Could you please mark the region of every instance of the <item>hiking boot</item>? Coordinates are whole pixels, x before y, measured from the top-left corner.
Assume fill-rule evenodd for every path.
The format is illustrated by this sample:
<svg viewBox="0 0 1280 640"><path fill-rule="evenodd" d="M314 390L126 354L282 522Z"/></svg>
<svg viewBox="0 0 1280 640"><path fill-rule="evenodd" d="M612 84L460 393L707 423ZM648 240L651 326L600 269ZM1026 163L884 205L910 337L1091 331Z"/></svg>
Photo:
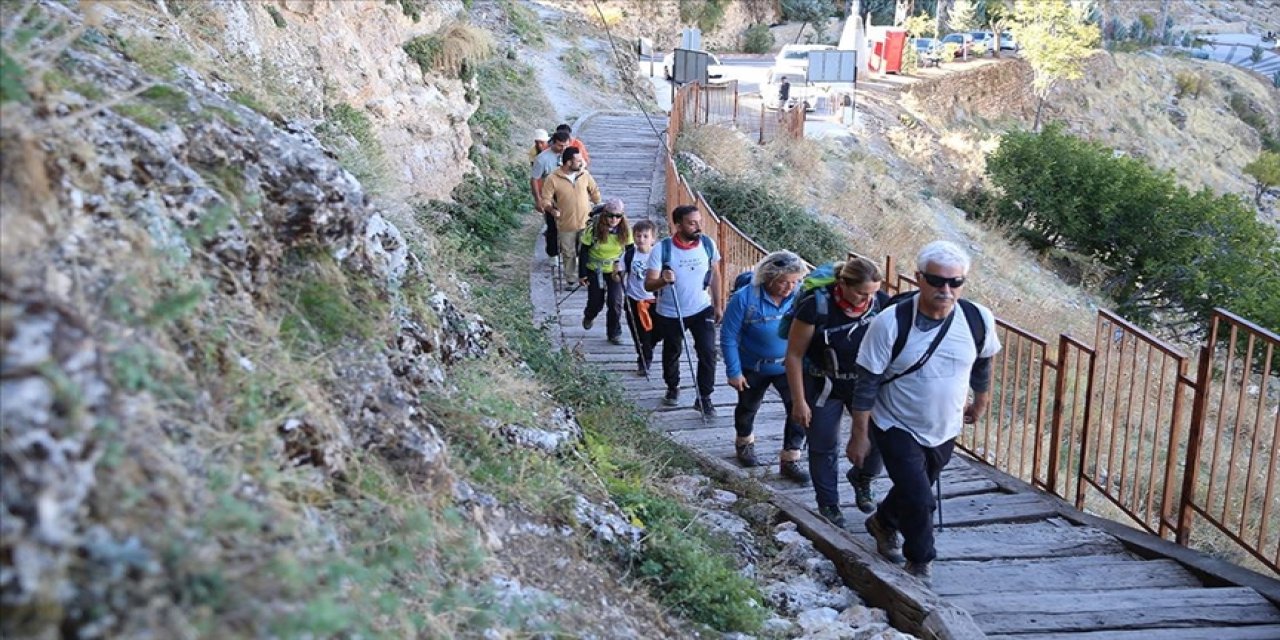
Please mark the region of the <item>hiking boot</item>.
<svg viewBox="0 0 1280 640"><path fill-rule="evenodd" d="M759 462L754 449L754 443L745 443L747 444L735 445L736 452L736 456L741 466L746 467L752 467L759 466Z"/></svg>
<svg viewBox="0 0 1280 640"><path fill-rule="evenodd" d="M864 513L872 513L876 508L873 491L871 485L871 478L866 478L859 475L856 469L851 468L846 475L847 479L853 487L855 492L855 501L858 509Z"/></svg>
<svg viewBox="0 0 1280 640"><path fill-rule="evenodd" d="M836 505L819 505L818 510L819 515L826 519L833 525L840 528L846 527L846 521L840 508Z"/></svg>
<svg viewBox="0 0 1280 640"><path fill-rule="evenodd" d="M593 318L589 318L584 316L581 327L585 330L589 330L592 328L594 320Z"/></svg>
<svg viewBox="0 0 1280 640"><path fill-rule="evenodd" d="M927 586L932 586L931 580L932 576L931 571L931 562L926 562L918 563L907 561L904 566L904 570L909 574L919 579Z"/></svg>
<svg viewBox="0 0 1280 640"><path fill-rule="evenodd" d="M785 460L780 462L780 468L779 472L782 477L792 480L802 485L810 483L810 475L800 466L799 461L791 460Z"/></svg>
<svg viewBox="0 0 1280 640"><path fill-rule="evenodd" d="M704 417L713 417L717 416L717 412L709 396L704 396L695 401L693 408L696 410L701 412Z"/></svg>
<svg viewBox="0 0 1280 640"><path fill-rule="evenodd" d="M678 388L668 388L668 389L661 403L665 406L673 407L678 405L679 393Z"/></svg>
<svg viewBox="0 0 1280 640"><path fill-rule="evenodd" d="M872 535L876 542L877 552L891 561L901 563L904 559L901 553L901 545L897 531L882 524L875 514L865 520L865 529Z"/></svg>
<svg viewBox="0 0 1280 640"><path fill-rule="evenodd" d="M615 345L622 345L622 340L619 334L614 336L608 337L608 343Z"/></svg>

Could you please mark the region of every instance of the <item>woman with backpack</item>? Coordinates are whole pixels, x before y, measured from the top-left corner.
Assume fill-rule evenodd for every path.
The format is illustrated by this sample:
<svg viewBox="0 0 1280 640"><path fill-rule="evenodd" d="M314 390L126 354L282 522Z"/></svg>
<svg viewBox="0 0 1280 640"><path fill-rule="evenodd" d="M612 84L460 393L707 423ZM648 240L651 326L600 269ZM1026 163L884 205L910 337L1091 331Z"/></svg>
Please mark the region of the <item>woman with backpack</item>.
<svg viewBox="0 0 1280 640"><path fill-rule="evenodd" d="M791 398L783 362L787 349L787 340L780 336L779 326L792 309L800 282L809 269L798 255L789 251L776 251L765 256L752 271L738 276L743 280L730 297L722 322L720 341L728 382L739 394L734 412L736 456L743 467L753 467L759 464L754 447L754 421L768 388L772 386L779 392L789 415ZM785 422L783 447L780 457L780 475L803 484L810 480L799 462L805 438L805 431L788 418Z"/></svg>
<svg viewBox="0 0 1280 640"><path fill-rule="evenodd" d="M620 261L627 246L632 244L633 240L624 211L624 203L618 198L607 200L582 234L578 251L579 282L588 286L588 299L582 323L583 330L589 330L607 300L606 333L609 343L621 344L621 320L623 296Z"/></svg>
<svg viewBox="0 0 1280 640"><path fill-rule="evenodd" d="M889 296L879 290L883 276L875 263L860 257L818 268L806 280L789 327L785 367L791 395L790 420L807 430L810 451L809 464L820 514L837 526L844 527L844 518L839 506L838 471L840 426L845 410L851 414L857 355L861 341L871 321L889 303ZM851 469L847 477L853 485L858 509L868 513L876 508L870 482L884 469L879 452L873 448L860 469Z"/></svg>

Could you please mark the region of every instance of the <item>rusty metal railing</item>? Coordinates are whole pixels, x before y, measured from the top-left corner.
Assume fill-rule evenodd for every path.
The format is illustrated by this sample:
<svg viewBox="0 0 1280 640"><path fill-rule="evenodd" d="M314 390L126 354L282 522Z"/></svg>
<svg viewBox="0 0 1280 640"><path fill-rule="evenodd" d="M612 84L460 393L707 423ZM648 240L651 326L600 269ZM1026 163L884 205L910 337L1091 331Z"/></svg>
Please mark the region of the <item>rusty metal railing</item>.
<svg viewBox="0 0 1280 640"><path fill-rule="evenodd" d="M1214 310L1207 344L1201 350L1182 487L1183 498L1178 516L1178 542L1185 545L1197 540L1211 544L1218 542L1213 538L1223 536L1275 571L1280 572L1280 488L1280 358L1280 336L1222 309ZM1192 521L1197 514L1215 528L1204 534L1192 536Z"/></svg>
<svg viewBox="0 0 1280 640"><path fill-rule="evenodd" d="M1188 429L1190 401L1196 382L1188 376L1188 359L1184 354L1115 314L1104 310L1098 312L1095 337L1096 355L1094 390L1095 419L1086 425L1080 480L1085 486L1077 492L1076 508L1084 509L1087 491L1091 488L1147 531L1165 537L1178 529L1175 512L1181 490L1177 470Z"/></svg>
<svg viewBox="0 0 1280 640"><path fill-rule="evenodd" d="M1219 308L1213 315L1209 341L1201 348L1196 378L1189 377L1190 357L1110 311L1098 311L1093 346L1061 333L1055 349L1048 341L997 317L996 324L1003 351L994 359L990 409L982 419L964 429L956 444L975 458L1075 504L1077 508L1128 521L1158 536L1221 552L1237 552L1280 574L1280 353L1280 336ZM667 211L681 204L697 204L704 213L704 232L716 239L720 249L721 309L732 277L751 267L768 252L729 221L719 217L680 175L671 154L667 153ZM703 104L697 90L683 88L673 108L669 130L674 137L684 125L706 122L696 115ZM886 256L884 290L892 294L917 288L915 279L899 271L893 256ZM776 131L803 132L803 111L779 113ZM1210 527L1192 527L1200 519Z"/></svg>

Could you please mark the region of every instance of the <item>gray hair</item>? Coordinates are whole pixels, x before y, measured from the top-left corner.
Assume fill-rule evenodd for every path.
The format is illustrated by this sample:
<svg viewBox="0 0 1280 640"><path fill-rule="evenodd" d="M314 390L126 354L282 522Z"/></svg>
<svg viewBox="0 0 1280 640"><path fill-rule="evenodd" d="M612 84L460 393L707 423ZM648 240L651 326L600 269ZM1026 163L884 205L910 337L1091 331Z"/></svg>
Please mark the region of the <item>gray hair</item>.
<svg viewBox="0 0 1280 640"><path fill-rule="evenodd" d="M625 209L625 204L620 198L610 198L604 202L604 210L609 213L624 213Z"/></svg>
<svg viewBox="0 0 1280 640"><path fill-rule="evenodd" d="M792 252L783 250L770 253L755 265L752 285L765 285L781 277L794 274L799 274L803 275L808 273L808 268L800 257Z"/></svg>
<svg viewBox="0 0 1280 640"><path fill-rule="evenodd" d="M971 262L969 255L955 243L943 240L938 240L928 244L921 249L916 258L916 267L919 272L924 273L928 265L932 264L942 267L959 267L963 272L968 273Z"/></svg>

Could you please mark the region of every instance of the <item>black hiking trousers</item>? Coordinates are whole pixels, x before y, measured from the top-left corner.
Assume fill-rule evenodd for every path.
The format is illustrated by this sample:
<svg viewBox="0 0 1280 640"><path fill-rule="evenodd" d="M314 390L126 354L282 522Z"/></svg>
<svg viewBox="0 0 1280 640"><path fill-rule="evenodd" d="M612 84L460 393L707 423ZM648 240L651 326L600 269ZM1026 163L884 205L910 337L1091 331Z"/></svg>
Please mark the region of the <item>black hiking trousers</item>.
<svg viewBox="0 0 1280 640"><path fill-rule="evenodd" d="M709 307L683 319L683 328L691 334L697 359L696 380L699 397L709 397L714 389L716 359L715 324L713 308ZM664 382L669 390L679 388L681 370L681 357L683 350L683 339L680 320L654 314L655 326L663 342L662 357Z"/></svg>

